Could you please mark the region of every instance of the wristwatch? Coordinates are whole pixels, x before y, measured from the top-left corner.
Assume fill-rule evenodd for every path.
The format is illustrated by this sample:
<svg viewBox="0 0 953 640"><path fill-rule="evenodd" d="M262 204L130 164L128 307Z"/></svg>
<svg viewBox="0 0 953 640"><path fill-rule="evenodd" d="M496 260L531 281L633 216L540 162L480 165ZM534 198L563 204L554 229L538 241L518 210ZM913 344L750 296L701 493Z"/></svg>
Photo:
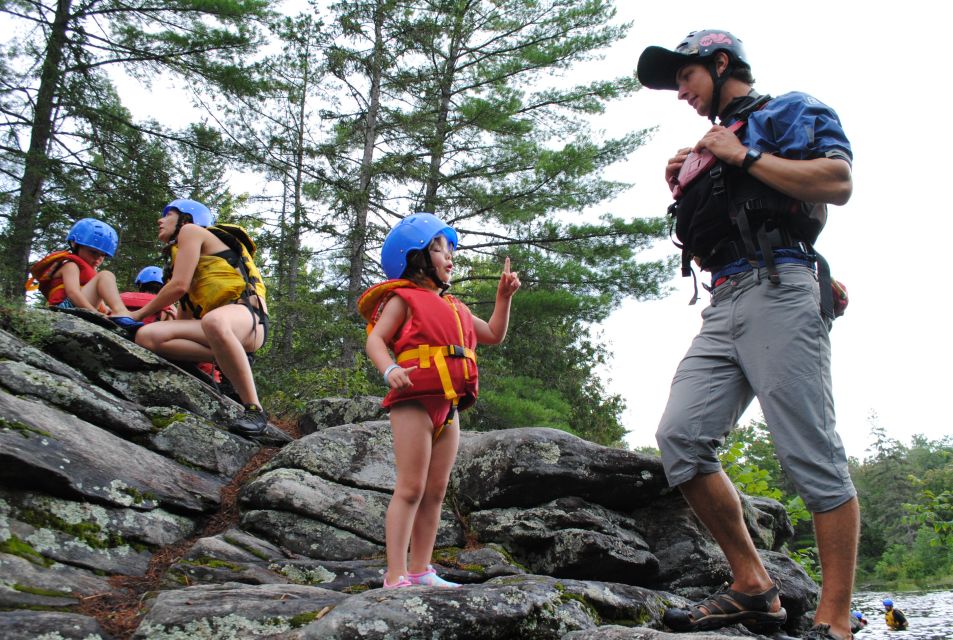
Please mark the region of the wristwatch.
<svg viewBox="0 0 953 640"><path fill-rule="evenodd" d="M762 157L762 152L754 148L749 148L740 167L747 172L751 166Z"/></svg>

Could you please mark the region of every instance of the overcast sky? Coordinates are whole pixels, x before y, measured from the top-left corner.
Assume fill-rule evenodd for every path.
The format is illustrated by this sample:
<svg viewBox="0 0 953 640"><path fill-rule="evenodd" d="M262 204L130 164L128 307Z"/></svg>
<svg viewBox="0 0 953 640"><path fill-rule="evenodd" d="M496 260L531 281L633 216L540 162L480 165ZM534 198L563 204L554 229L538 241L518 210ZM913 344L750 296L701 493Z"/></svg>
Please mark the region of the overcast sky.
<svg viewBox="0 0 953 640"><path fill-rule="evenodd" d="M727 29L743 40L760 92L777 95L794 90L810 93L837 111L854 150L854 192L848 205L830 208L828 224L817 245L830 262L834 276L847 285L851 299L846 315L836 320L832 334L834 390L839 429L849 454L861 458L870 442L868 416L874 411L889 434L905 443L917 432L934 439L953 433L950 409L951 347L946 254L950 251L940 243L953 238L953 205L946 193L953 179L941 164L953 140L947 115L951 94L948 69L951 49L941 35L949 12L940 13L940 3L907 2L888 12L877 8L886 5L806 0L795 3L764 2L736 5L684 0L665 3L618 2L620 16L635 22L627 40L607 55L604 68L633 69L639 54L648 45L676 46L689 31L706 28ZM666 402L672 374L700 325L704 299L690 308L691 280L678 277L673 294L660 302L626 303L603 326L615 358L607 373L611 389L628 400L624 420L631 446L654 445L654 432ZM613 204L613 212L644 216L662 214L671 199L662 177L666 159L678 148L695 143L709 125L671 92L643 90L606 114L606 128L659 126L653 141L635 153L612 177L637 182L634 188ZM761 414L754 405L742 421Z"/></svg>

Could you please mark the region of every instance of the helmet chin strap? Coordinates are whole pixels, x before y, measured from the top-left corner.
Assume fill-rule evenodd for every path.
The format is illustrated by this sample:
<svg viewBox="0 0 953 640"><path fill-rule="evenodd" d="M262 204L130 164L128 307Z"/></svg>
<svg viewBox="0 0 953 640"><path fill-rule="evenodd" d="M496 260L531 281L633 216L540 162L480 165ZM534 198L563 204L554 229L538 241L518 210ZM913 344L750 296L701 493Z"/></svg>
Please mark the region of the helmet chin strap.
<svg viewBox="0 0 953 640"><path fill-rule="evenodd" d="M438 276L435 267L433 266L429 251L425 251L425 261L427 265L425 272L426 274L440 290L439 296L443 296L451 286L450 283L442 281Z"/></svg>
<svg viewBox="0 0 953 640"><path fill-rule="evenodd" d="M708 117L714 125L719 114L720 99L722 87L727 79L731 68L731 62L730 59L721 76L717 71L717 62L718 58L717 55L712 57L707 66L709 72L713 83L713 87Z"/></svg>

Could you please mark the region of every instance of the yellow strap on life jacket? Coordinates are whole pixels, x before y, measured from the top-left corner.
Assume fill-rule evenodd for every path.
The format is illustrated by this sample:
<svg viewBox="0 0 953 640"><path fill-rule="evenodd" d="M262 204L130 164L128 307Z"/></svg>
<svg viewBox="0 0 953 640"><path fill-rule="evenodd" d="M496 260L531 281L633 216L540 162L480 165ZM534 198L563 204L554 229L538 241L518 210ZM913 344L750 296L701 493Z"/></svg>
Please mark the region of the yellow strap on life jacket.
<svg viewBox="0 0 953 640"><path fill-rule="evenodd" d="M403 351L397 357L397 364L414 359L418 360L418 368L430 368L432 359L437 370L446 400L452 400L458 399L458 395L454 388L445 357L461 357L476 362L476 355L473 350L457 345L435 347L428 345L421 345L416 348ZM465 367L464 374L465 379L469 380L469 372Z"/></svg>

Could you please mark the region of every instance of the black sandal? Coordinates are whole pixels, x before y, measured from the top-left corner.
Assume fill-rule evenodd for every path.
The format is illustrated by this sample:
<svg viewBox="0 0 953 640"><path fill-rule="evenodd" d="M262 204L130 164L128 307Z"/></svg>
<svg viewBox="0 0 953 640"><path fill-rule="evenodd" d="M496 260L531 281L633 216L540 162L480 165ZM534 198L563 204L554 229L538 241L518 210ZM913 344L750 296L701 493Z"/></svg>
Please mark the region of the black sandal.
<svg viewBox="0 0 953 640"><path fill-rule="evenodd" d="M671 608L666 610L662 621L676 632L713 630L729 625L739 623L760 628L781 626L787 619L785 608L781 608L776 612L770 612L770 606L779 593L777 585L760 594L750 595L735 591L725 584L721 589L704 600L694 605L690 610Z"/></svg>

